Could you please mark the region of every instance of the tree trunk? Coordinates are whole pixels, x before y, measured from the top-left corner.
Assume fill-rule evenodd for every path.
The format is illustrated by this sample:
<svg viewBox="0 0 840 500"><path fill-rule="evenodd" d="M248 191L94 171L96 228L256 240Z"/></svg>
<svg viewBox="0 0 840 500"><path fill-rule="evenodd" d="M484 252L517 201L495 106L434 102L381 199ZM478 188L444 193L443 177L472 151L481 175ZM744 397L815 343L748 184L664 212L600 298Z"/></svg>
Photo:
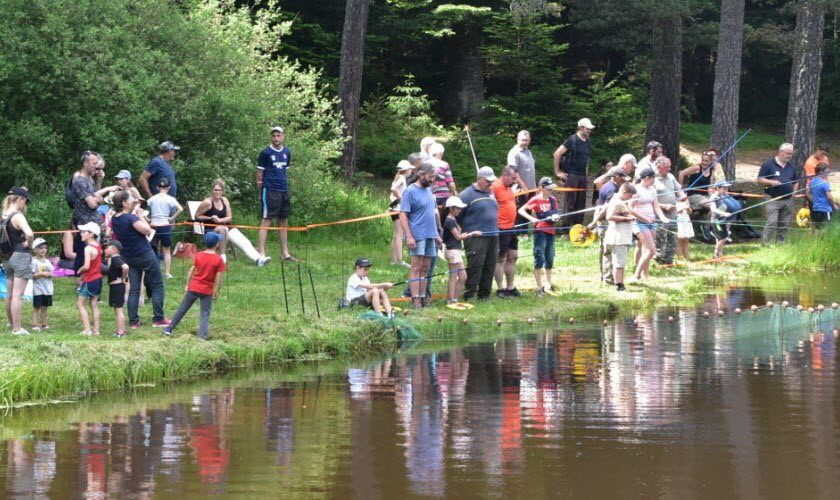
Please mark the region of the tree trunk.
<svg viewBox="0 0 840 500"><path fill-rule="evenodd" d="M653 139L662 143L665 156L671 159L675 166L679 163L680 113L682 78L682 47L683 33L682 18L679 16L658 18L653 21L651 90L648 119L645 140L645 144Z"/></svg>
<svg viewBox="0 0 840 500"><path fill-rule="evenodd" d="M802 0L798 7L797 15L789 100L785 135L794 146L794 156L791 162L799 169L813 150L815 141L820 83L822 64L823 35L825 14L825 7L821 0Z"/></svg>
<svg viewBox="0 0 840 500"><path fill-rule="evenodd" d="M449 69L447 76L444 111L447 119L452 120L468 119L476 116L481 112L484 102L484 67L481 52L482 40L481 29L474 21L467 21L456 28L457 35L451 38L449 45Z"/></svg>
<svg viewBox="0 0 840 500"><path fill-rule="evenodd" d="M357 137L358 125L360 113L360 98L363 72L364 54L364 44L367 25L370 0L347 0L341 47L339 85L339 95L341 102L342 112L347 140L344 145L341 160L341 168L345 177L350 177L356 172Z"/></svg>
<svg viewBox="0 0 840 500"><path fill-rule="evenodd" d="M723 0L721 7L721 19L719 29L719 39L717 59L715 67L711 144L722 152L733 144L736 139L739 111L739 98L742 55L745 0ZM734 149L721 160L727 180L735 179L736 158Z"/></svg>

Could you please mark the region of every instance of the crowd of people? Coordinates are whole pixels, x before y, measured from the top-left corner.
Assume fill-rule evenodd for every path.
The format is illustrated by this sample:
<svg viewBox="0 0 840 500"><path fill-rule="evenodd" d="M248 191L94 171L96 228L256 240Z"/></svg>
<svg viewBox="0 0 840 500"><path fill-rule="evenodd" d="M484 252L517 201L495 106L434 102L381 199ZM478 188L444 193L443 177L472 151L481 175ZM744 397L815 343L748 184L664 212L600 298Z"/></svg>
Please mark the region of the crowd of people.
<svg viewBox="0 0 840 500"><path fill-rule="evenodd" d="M442 145L430 136L420 140L420 151L399 162L390 192L393 227L390 263L409 268L405 295L416 309L430 306L434 276L448 275L447 304L490 298L494 281L498 298L521 297L515 283L520 240L531 239L537 297L552 294L556 239L582 223L590 211L593 219L584 230L600 234L601 272L603 281L625 291L625 274L630 246L636 245L633 280L648 280L652 260L668 266L677 258L689 259L689 241L695 237L690 215L704 214L715 241L715 257L722 257L724 245L731 240L731 223L746 207L730 193L715 148L701 154L700 162L673 175L671 162L657 141L649 142L640 161L628 152L615 163L603 162L604 173L590 182L589 167L592 151L590 136L596 126L587 118L580 119L575 130L552 155L553 175L539 178L528 130L519 131L498 176L491 166L477 167L474 182L459 191ZM152 325L169 335L195 301L201 303L199 338L207 338L213 298L217 298L230 244L237 248L259 267L267 264L266 241L269 228L277 222L281 260L299 262L289 251L286 228L292 208L287 172L292 162L283 127L270 129L270 144L257 155L255 184L260 194L261 219L257 248L232 224L234 215L221 178L212 183L210 195L190 209L192 221L203 225L205 250L197 254L190 270L184 299L171 322L165 315L165 280L170 278L174 225L184 209L178 198L178 184L172 162L180 148L166 140L139 176L136 188L130 170L119 170L111 186L102 187L106 165L101 153L85 151L63 194L73 213L60 249L77 281L77 306L84 335L100 335L99 299L106 279L119 337L142 326L138 308L145 294L152 300ZM15 186L5 196L0 223L0 250L8 294L5 307L10 329L17 335L29 334L21 318L24 290L32 279L33 299L33 331L49 329L47 309L53 305L52 264L47 258L47 242L35 234L25 218L30 196L27 188ZM762 165L756 180L764 189L766 219L764 243L783 241L794 212L794 195L803 191L814 223L819 227L830 222L836 203L827 180L830 170L829 147L821 144L804 165L804 177L791 162L793 146L786 143ZM372 262L358 258L346 289L346 300L386 314L393 313L387 292L393 283L371 283L367 275ZM586 208L587 191L596 190L593 207ZM439 259L447 260L448 270L434 273ZM408 247L409 262L403 260L404 247Z"/></svg>

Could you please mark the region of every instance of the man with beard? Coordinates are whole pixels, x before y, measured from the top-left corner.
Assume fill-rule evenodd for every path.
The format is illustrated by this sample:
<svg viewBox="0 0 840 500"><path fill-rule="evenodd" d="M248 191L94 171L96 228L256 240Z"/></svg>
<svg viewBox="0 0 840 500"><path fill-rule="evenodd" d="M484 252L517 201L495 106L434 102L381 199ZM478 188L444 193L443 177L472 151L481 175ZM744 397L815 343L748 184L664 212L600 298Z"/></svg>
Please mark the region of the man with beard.
<svg viewBox="0 0 840 500"><path fill-rule="evenodd" d="M566 187L576 189L565 194L564 212L568 213L581 211L585 206L586 200L587 176L589 160L591 155L591 142L589 138L594 125L588 118L581 118L577 124L577 132L567 138L564 142L553 154L553 164L555 175L564 182ZM561 233L568 233L568 228L572 226L583 222L584 213L574 213L564 217Z"/></svg>
<svg viewBox="0 0 840 500"><path fill-rule="evenodd" d="M437 177L431 164L423 163L416 170L417 180L404 190L400 206L400 219L408 245L411 258L411 266L409 270L409 287L414 308L420 308L427 304L431 298L426 296L426 280L432 257L436 257L438 249L442 244L438 228L440 224L435 198L429 188Z"/></svg>

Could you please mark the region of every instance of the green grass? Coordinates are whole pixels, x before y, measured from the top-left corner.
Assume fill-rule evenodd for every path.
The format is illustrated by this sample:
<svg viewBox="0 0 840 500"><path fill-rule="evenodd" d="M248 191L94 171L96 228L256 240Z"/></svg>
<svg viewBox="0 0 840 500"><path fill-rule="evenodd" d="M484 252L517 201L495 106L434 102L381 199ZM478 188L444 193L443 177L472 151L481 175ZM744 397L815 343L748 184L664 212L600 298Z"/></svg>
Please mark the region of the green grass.
<svg viewBox="0 0 840 500"><path fill-rule="evenodd" d="M742 152L771 151L776 150L784 139L784 130L776 131L761 127L752 127L752 131L738 144L738 151ZM682 144L694 149L704 149L710 147L711 124L691 122L681 124L680 128ZM749 127L738 129L736 139L744 134ZM728 145L718 146L723 151Z"/></svg>
<svg viewBox="0 0 840 500"><path fill-rule="evenodd" d="M840 225L833 223L830 227L816 235L809 231L797 230L789 230L786 244L765 247L757 251L751 262L751 267L760 272L780 272L797 271L805 269L820 270L835 269L840 267Z"/></svg>

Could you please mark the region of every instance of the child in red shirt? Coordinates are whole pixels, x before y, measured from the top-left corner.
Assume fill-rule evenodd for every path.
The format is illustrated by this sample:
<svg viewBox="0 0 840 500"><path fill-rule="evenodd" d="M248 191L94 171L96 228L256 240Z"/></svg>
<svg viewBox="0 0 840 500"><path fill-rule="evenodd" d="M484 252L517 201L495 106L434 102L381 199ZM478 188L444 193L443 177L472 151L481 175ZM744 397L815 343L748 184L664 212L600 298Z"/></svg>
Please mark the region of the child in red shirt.
<svg viewBox="0 0 840 500"><path fill-rule="evenodd" d="M102 249L98 242L101 230L99 225L94 222L89 222L78 227L81 240L85 243L84 254L84 263L77 271L80 277L80 286L78 290L77 306L83 326L82 335L99 335L100 325L100 314L98 302L102 287L102 275L101 271L102 259ZM87 309L88 304L91 310L89 315Z"/></svg>
<svg viewBox="0 0 840 500"><path fill-rule="evenodd" d="M535 294L540 297L545 295L546 289L543 285L541 274L544 268L547 290L553 291L552 278L555 250L555 223L559 216L557 199L551 195L552 191L556 186L550 177L543 177L538 183L540 191L519 209L519 214L524 218L536 224L533 239L534 272L537 289Z"/></svg>
<svg viewBox="0 0 840 500"><path fill-rule="evenodd" d="M219 298L222 281L222 274L225 270L226 266L221 256L215 252L223 236L215 232L209 232L204 236L205 250L195 255L193 266L190 268L187 280L188 284L185 295L170 324L164 328L163 334L169 336L173 331L196 300L200 300L200 322L198 336L200 340L207 340L209 333L209 321L213 301Z"/></svg>

